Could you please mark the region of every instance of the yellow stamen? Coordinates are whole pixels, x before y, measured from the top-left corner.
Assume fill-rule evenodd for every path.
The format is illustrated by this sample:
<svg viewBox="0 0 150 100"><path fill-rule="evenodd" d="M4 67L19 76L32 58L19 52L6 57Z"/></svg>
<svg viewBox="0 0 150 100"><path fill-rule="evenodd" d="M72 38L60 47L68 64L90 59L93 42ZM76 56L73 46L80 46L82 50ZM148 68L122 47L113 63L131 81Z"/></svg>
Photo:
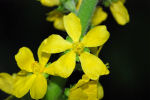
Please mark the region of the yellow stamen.
<svg viewBox="0 0 150 100"><path fill-rule="evenodd" d="M41 65L41 64L36 61L32 64L32 67L33 73L42 73L44 71L44 67L42 66Z"/></svg>
<svg viewBox="0 0 150 100"><path fill-rule="evenodd" d="M73 48L72 46L73 51L80 55L80 54L83 50L84 49L84 45L82 43L78 42L77 43L73 43Z"/></svg>

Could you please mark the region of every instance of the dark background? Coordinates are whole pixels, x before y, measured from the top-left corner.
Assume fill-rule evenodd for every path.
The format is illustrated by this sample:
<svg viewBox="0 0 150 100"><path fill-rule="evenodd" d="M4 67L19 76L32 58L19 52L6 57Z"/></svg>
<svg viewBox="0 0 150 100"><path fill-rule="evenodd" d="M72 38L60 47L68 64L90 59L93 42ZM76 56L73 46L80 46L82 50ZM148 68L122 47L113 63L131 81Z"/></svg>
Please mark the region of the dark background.
<svg viewBox="0 0 150 100"><path fill-rule="evenodd" d="M149 31L150 27L150 0L127 0L126 7L128 8L130 15L130 23L123 27L118 25L114 20L111 14L108 9L105 10L109 12L109 17L107 21L103 23L107 25L109 32L110 30L111 37L104 47L100 55L101 58L105 63L108 62L110 63L110 68L111 74L108 76L103 76L100 80L103 86L104 86L105 94L104 100L122 100L127 99L125 100L130 100L134 99L141 100L145 97L149 97L147 100L150 99L149 94L150 88L150 77L149 73L150 69L150 55L149 51L150 43L149 45L150 39ZM18 51L20 47L25 46L29 47L34 53L36 56L36 51L43 39L47 38L50 34L54 33L63 35L65 33L60 31L53 29L53 24L45 21L46 13L50 11L52 8L47 8L43 6L36 0L0 0L0 72L7 72L11 74L15 72L19 71L15 61L14 56ZM0 99L3 100L7 95L0 90Z"/></svg>

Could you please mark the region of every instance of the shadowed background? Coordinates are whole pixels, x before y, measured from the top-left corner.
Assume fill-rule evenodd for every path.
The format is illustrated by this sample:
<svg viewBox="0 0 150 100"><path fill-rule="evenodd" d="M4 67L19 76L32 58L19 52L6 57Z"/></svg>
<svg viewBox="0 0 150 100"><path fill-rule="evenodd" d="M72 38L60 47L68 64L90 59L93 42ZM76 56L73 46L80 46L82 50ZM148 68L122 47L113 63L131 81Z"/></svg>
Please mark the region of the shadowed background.
<svg viewBox="0 0 150 100"><path fill-rule="evenodd" d="M108 76L104 76L99 79L104 87L105 93L104 100L109 100L113 99L120 100L124 99L128 100L133 99L141 99L144 97L149 95L149 92L147 92L150 88L150 77L149 72L150 68L149 63L150 59L149 46L150 46L149 24L150 12L149 14L150 6L150 1L146 0L145 1L135 0L127 0L126 4L125 4L129 11L131 20L130 23L123 27L118 25L113 18L109 10L110 9L105 9L109 14L107 21L103 23L107 25L109 32L110 30L111 37L102 50L100 57L105 63L110 62L110 68L111 74ZM11 74L19 71L15 61L14 56L18 51L20 47L25 46L29 47L33 52L37 59L36 52L39 46L43 39L47 38L49 35L54 33L62 35L66 35L66 33L54 29L53 24L46 21L45 19L46 15L52 8L48 8L41 5L38 1L34 0L1 0L0 3L1 4L0 9L0 72L7 72ZM8 96L0 90L0 99L4 99ZM73 80L77 81L76 79L77 72L72 75Z"/></svg>

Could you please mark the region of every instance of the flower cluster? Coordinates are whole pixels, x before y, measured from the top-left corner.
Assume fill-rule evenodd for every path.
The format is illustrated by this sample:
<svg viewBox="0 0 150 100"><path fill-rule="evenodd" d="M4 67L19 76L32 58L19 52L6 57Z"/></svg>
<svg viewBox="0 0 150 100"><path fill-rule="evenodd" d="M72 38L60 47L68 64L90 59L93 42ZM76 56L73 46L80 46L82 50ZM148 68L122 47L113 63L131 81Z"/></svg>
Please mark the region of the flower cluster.
<svg viewBox="0 0 150 100"><path fill-rule="evenodd" d="M67 95L68 100L97 100L102 99L104 94L102 85L99 82L99 77L103 75L107 75L110 73L106 65L98 56L99 53L104 44L106 43L110 36L110 34L107 29L106 25L98 25L107 19L107 14L101 6L97 6L95 10L91 19L91 26L86 33L82 33L82 26L80 18L77 15L78 10L79 10L83 0L40 0L41 4L48 7L58 6L58 8L48 13L47 20L51 22L54 21L54 28L61 30L66 31L67 35L68 35L66 39L57 34L53 34L43 40L43 41L39 47L37 52L38 58L38 62L34 59L32 51L29 48L25 47L20 48L18 52L15 56L16 63L20 69L20 71L11 75L7 73L0 73L0 89L5 92L18 98L22 98L24 96L30 91L31 98L36 99L42 99L47 92L49 76L56 76L64 78L68 78L73 72L76 68L78 71L77 64L79 64L82 69L84 73L81 80L69 90L69 95ZM123 25L129 22L129 15L127 10L124 5L124 0L115 0L117 1L111 0L103 0L104 6L109 6L111 12L118 24ZM49 61L52 54L62 53L61 55L56 61L52 62Z"/></svg>
<svg viewBox="0 0 150 100"><path fill-rule="evenodd" d="M103 2L102 2L105 7L109 7L112 14L114 18L119 25L123 25L127 24L130 20L129 16L128 11L124 5L125 1L126 0L103 0ZM59 30L65 31L64 25L63 22L63 16L67 13L63 11L58 9L54 9L56 10L50 11L47 15L47 16L46 20L50 22L54 22L54 27ZM95 26L100 24L107 19L108 15L105 11L104 11L102 6L97 6L93 15L91 23L94 27ZM61 2L58 0L40 0L41 4L43 4L43 5L48 7L59 6L61 5ZM78 2L76 4L76 10L80 10L79 9L81 5L82 0L78 0Z"/></svg>

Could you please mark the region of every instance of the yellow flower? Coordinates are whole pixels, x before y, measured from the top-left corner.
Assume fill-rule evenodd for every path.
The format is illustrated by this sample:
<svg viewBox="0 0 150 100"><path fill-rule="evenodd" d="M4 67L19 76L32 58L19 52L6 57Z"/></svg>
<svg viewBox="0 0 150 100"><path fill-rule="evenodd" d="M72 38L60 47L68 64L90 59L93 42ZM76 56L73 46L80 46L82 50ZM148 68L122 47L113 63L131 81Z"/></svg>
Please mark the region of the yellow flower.
<svg viewBox="0 0 150 100"><path fill-rule="evenodd" d="M57 10L52 10L54 11L49 12L47 17L46 20L50 22L54 22L54 24L53 24L56 29L60 30L65 31L63 20L63 17L65 15L61 12Z"/></svg>
<svg viewBox="0 0 150 100"><path fill-rule="evenodd" d="M103 88L98 81L99 80L91 81L90 80L86 75L83 75L81 80L79 80L77 84L72 88L70 90L68 100L98 100L102 99L104 95Z"/></svg>
<svg viewBox="0 0 150 100"><path fill-rule="evenodd" d="M128 11L124 5L123 3L126 1L123 0L118 0L117 2L113 2L110 6L110 11L111 11L113 16L117 22L118 24L123 25L124 25L130 21L130 20L129 16Z"/></svg>
<svg viewBox="0 0 150 100"><path fill-rule="evenodd" d="M51 7L56 6L60 4L59 0L40 0L41 4L45 6Z"/></svg>
<svg viewBox="0 0 150 100"><path fill-rule="evenodd" d="M47 42L47 40L44 40L40 46L38 50L38 54L39 62L35 61L32 53L30 49L26 47L24 47L20 48L19 52L15 55L15 57L17 64L21 70L28 72L28 75L23 75L25 76L20 77L20 75L15 76L17 77L15 83L13 85L13 92L12 94L19 98L23 97L30 89L30 94L33 99L39 99L43 98L46 93L47 89L47 81L45 77L43 75L45 68L46 70L45 66L47 63L50 57L50 54L42 53L42 49Z"/></svg>
<svg viewBox="0 0 150 100"><path fill-rule="evenodd" d="M98 79L100 75L104 75L109 73L109 72L105 64L97 57L85 51L84 50L85 47L95 47L103 45L108 39L110 35L106 28L107 27L103 25L101 26L97 26L92 29L84 36L82 40L79 40L81 35L81 27L80 20L75 14L71 13L69 15L65 16L64 17L64 25L67 32L73 41L73 43L69 42L65 40L59 35L54 34L48 37L47 42L48 42L47 45L44 46L43 51L43 52L50 53L58 53L63 52L67 50L71 50L70 51L62 56L56 61L48 66L45 72L50 74L60 76L66 78L70 76L74 69L76 64L76 55L79 55L80 63L81 61L82 68L85 74L90 78L94 80Z"/></svg>
<svg viewBox="0 0 150 100"><path fill-rule="evenodd" d="M93 26L100 24L107 19L107 15L108 16L106 12L102 10L104 9L103 8L99 6L97 7L96 8L96 9L93 15L92 20L92 25L95 25Z"/></svg>

